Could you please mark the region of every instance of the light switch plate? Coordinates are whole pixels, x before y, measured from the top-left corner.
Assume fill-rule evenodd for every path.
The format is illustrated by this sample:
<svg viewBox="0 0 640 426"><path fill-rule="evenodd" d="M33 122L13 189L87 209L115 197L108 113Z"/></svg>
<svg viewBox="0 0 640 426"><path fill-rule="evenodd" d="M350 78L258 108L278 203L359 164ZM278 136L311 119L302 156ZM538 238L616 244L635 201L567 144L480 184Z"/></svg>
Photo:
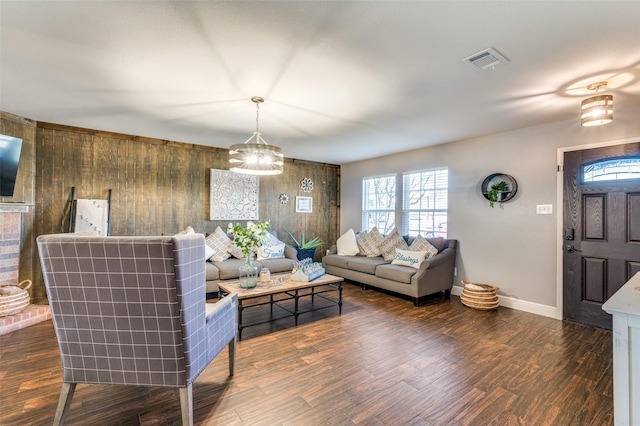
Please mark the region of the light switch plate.
<svg viewBox="0 0 640 426"><path fill-rule="evenodd" d="M537 205L536 208L536 214L551 214L553 213L553 209L551 204L547 204L543 205Z"/></svg>

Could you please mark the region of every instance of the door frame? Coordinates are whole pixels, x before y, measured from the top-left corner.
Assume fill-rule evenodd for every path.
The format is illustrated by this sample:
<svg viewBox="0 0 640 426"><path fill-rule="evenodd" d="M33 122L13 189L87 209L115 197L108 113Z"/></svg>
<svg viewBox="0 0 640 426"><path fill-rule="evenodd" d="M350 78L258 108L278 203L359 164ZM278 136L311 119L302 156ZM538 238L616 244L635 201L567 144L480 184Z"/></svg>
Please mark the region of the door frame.
<svg viewBox="0 0 640 426"><path fill-rule="evenodd" d="M556 280L557 284L556 293L556 308L555 319L563 320L563 289L564 285L563 278L563 256L564 242L563 235L564 205L564 154L567 152L621 145L640 142L640 137L633 137L629 138L621 139L558 148L557 153L557 162L558 168L556 185L557 191L556 208L556 263L557 267L556 274Z"/></svg>

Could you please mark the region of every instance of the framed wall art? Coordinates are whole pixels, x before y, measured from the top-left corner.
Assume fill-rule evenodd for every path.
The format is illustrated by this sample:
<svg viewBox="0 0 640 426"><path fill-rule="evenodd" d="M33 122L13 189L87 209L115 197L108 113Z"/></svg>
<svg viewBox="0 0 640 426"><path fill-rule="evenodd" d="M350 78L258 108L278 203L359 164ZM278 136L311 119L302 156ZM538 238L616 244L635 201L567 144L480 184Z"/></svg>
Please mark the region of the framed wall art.
<svg viewBox="0 0 640 426"><path fill-rule="evenodd" d="M258 195L259 187L258 176L237 173L226 170L211 169L210 190L210 220L214 221L219 220L259 220L259 210Z"/></svg>
<svg viewBox="0 0 640 426"><path fill-rule="evenodd" d="M312 197L300 196L296 196L296 212L299 213L312 213Z"/></svg>

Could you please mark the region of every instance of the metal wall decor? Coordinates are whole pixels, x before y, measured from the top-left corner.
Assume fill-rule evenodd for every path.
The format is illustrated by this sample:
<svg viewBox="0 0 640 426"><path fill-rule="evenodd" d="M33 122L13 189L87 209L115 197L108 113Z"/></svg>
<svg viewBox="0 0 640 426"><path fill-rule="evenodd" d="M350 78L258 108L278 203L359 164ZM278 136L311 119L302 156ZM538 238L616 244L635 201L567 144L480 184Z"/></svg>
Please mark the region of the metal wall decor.
<svg viewBox="0 0 640 426"><path fill-rule="evenodd" d="M493 207L495 202L503 203L510 200L516 195L518 187L516 179L510 175L502 173L493 173L485 178L481 186L482 195L489 201L491 207Z"/></svg>
<svg viewBox="0 0 640 426"><path fill-rule="evenodd" d="M306 177L301 180L301 188L303 192L309 192L313 190L314 183L313 182L310 178Z"/></svg>

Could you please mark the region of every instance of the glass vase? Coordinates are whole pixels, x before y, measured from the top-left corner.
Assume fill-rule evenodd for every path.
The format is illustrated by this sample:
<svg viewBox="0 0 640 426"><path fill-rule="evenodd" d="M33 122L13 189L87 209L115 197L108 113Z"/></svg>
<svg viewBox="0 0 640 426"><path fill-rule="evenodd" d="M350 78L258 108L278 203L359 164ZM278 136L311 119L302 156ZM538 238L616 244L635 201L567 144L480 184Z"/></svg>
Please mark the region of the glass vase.
<svg viewBox="0 0 640 426"><path fill-rule="evenodd" d="M250 253L246 257L246 261L243 265L239 267L239 280L241 288L252 288L256 287L258 280L258 268L253 262Z"/></svg>

